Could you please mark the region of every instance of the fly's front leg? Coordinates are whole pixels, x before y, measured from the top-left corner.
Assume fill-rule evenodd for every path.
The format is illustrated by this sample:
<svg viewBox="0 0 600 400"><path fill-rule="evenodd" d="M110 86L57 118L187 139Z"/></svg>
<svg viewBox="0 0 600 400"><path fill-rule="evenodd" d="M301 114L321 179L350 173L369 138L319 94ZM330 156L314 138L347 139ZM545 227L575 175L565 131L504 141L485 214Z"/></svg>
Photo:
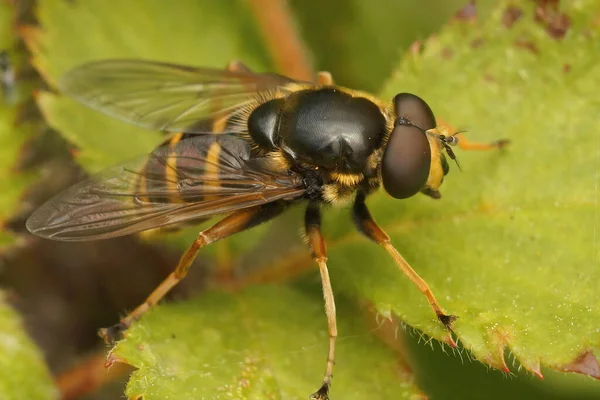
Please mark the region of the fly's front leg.
<svg viewBox="0 0 600 400"><path fill-rule="evenodd" d="M326 263L327 261L327 252L325 242L320 230L321 218L319 207L316 203L310 203L306 210L305 219L305 228L307 241L311 249L313 258L318 265L321 277L326 314L328 323L329 343L329 348L324 377L322 385L317 392L311 395L311 400L327 400L329 388L331 383L332 373L334 363L335 343L337 335L336 312L333 292Z"/></svg>
<svg viewBox="0 0 600 400"><path fill-rule="evenodd" d="M392 244L389 237L377 224L373 219L365 203L365 194L359 193L355 201L353 209L354 221L358 229L369 238L384 247L394 260L400 269L417 287L425 296L440 322L441 322L451 331L451 325L458 317L454 315L449 315L445 313L437 301L433 293L426 282L417 274Z"/></svg>
<svg viewBox="0 0 600 400"><path fill-rule="evenodd" d="M464 150L484 150L501 149L510 144L510 139L501 139L486 143L483 143L471 141L464 135L464 131L456 131L455 129L441 121L437 121L439 122L438 126L434 129L432 131L436 132L445 138L445 142L450 145L455 145Z"/></svg>
<svg viewBox="0 0 600 400"><path fill-rule="evenodd" d="M484 143L469 141L462 133L457 133L453 136L457 138L458 144L457 142L458 147L464 150L482 150L501 149L507 146L511 142L507 139L501 139L488 143Z"/></svg>
<svg viewBox="0 0 600 400"><path fill-rule="evenodd" d="M148 297L145 301L125 317L121 319L119 323L109 328L100 329L99 334L106 342L111 343L120 337L122 332L129 328L133 322L141 318L141 316L153 307L175 286L185 277L198 252L202 247L267 221L280 214L285 208L285 202L276 202L237 211L224 218L209 228L199 233L196 239L183 255L174 271L170 273Z"/></svg>

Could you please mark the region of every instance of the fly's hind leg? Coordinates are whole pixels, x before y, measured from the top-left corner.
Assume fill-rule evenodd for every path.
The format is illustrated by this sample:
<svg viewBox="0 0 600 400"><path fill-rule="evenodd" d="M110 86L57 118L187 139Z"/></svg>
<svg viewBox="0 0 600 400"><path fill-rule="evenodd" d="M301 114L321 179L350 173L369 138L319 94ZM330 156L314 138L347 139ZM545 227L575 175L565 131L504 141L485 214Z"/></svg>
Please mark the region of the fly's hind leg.
<svg viewBox="0 0 600 400"><path fill-rule="evenodd" d="M237 72L241 72L250 73L254 72L251 69L241 62L237 60L236 60L229 62L226 68L228 71Z"/></svg>
<svg viewBox="0 0 600 400"><path fill-rule="evenodd" d="M192 244L183 255L174 271L170 273L148 297L145 301L125 317L121 319L119 323L111 327L100 329L99 334L106 342L111 343L118 339L123 331L127 329L145 313L153 307L175 286L185 277L190 266L196 257L198 252L202 247L234 234L245 230L267 221L280 214L285 208L285 202L276 202L236 211L200 233Z"/></svg>
<svg viewBox="0 0 600 400"><path fill-rule="evenodd" d="M328 324L329 344L329 348L324 377L322 385L317 392L311 395L310 400L327 400L329 388L331 383L332 373L334 362L335 344L337 333L336 312L333 292L329 276L327 265L327 255L326 246L320 230L321 216L317 203L310 203L306 211L305 218L305 222L306 238L311 249L313 258L318 265L321 277L326 313Z"/></svg>
<svg viewBox="0 0 600 400"><path fill-rule="evenodd" d="M331 73L327 71L319 71L317 74L317 82L319 85L328 86L332 86L335 84Z"/></svg>
<svg viewBox="0 0 600 400"><path fill-rule="evenodd" d="M230 126L231 111L222 111L223 101L218 101L219 90L216 90L214 94L215 98L211 103L211 107L213 112L213 117L210 123L210 131L214 134L218 134L226 132ZM242 73L245 73L251 75L252 73L251 69L241 62L236 60L235 60L228 63L226 67L227 71Z"/></svg>
<svg viewBox="0 0 600 400"><path fill-rule="evenodd" d="M365 194L359 193L355 201L353 209L354 222L359 230L369 238L384 247L394 260L399 268L417 287L424 295L435 313L439 321L443 323L447 329L451 330L451 326L458 316L445 314L428 285L412 268L392 244L389 237L377 224L373 219L365 203Z"/></svg>
<svg viewBox="0 0 600 400"><path fill-rule="evenodd" d="M318 71L317 76L316 83L323 86L332 86L335 84L331 73L327 71ZM237 72L254 73L251 69L241 62L236 60L229 62L226 68L228 71Z"/></svg>

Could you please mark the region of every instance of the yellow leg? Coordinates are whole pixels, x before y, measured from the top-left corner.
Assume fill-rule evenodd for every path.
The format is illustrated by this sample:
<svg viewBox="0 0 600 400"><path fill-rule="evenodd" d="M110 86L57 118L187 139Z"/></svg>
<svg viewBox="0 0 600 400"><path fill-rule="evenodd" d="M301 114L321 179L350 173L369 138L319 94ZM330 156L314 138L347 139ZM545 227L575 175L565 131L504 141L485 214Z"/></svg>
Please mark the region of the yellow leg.
<svg viewBox="0 0 600 400"><path fill-rule="evenodd" d="M236 60L229 62L226 68L228 71L252 73L252 70L246 66L246 65L241 62L237 60Z"/></svg>
<svg viewBox="0 0 600 400"><path fill-rule="evenodd" d="M458 147L464 150L486 150L503 148L510 143L508 139L501 139L493 142L487 143L481 143L469 141L462 133L458 133L454 135L458 140Z"/></svg>
<svg viewBox="0 0 600 400"><path fill-rule="evenodd" d="M354 207L354 213L355 221L360 231L368 237L384 247L389 254L390 254L401 271L413 282L426 298L437 317L447 328L451 330L451 325L457 318L457 316L445 314L428 285L426 281L421 278L407 262L392 244L389 237L376 223L371 216L364 202L365 198L363 194L358 194Z"/></svg>
<svg viewBox="0 0 600 400"><path fill-rule="evenodd" d="M317 75L317 82L319 85L328 86L332 86L334 85L334 81L331 73L326 71L319 71Z"/></svg>
<svg viewBox="0 0 600 400"><path fill-rule="evenodd" d="M317 392L311 395L311 400L327 400L329 388L331 383L333 368L335 361L335 343L337 336L336 310L333 291L330 280L327 265L327 252L325 242L320 229L321 218L317 204L309 204L305 217L305 226L308 243L311 249L313 258L319 267L321 277L325 307L328 324L329 344L329 348L325 372L322 385Z"/></svg>
<svg viewBox="0 0 600 400"><path fill-rule="evenodd" d="M139 319L149 310L153 307L175 286L185 277L198 252L202 247L266 221L279 214L286 206L282 203L272 203L261 206L240 210L224 218L211 227L201 232L193 243L183 255L174 271L149 295L145 301L112 327L99 329L99 334L106 342L111 343L120 337L121 333L130 327L132 323Z"/></svg>

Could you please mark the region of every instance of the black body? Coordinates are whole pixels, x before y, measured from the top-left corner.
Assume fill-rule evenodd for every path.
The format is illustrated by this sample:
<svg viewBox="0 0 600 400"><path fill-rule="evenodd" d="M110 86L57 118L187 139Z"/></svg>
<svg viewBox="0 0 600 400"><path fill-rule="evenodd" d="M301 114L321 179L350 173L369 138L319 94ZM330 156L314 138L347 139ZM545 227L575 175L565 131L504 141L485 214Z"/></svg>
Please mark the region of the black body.
<svg viewBox="0 0 600 400"><path fill-rule="evenodd" d="M363 173L369 156L381 145L386 132L386 120L378 106L364 97L353 97L349 94L333 88L324 88L316 90L305 90L296 92L284 99L271 100L256 108L251 114L248 120L248 130L251 137L258 146L267 151L278 147L295 161L312 165L342 173Z"/></svg>

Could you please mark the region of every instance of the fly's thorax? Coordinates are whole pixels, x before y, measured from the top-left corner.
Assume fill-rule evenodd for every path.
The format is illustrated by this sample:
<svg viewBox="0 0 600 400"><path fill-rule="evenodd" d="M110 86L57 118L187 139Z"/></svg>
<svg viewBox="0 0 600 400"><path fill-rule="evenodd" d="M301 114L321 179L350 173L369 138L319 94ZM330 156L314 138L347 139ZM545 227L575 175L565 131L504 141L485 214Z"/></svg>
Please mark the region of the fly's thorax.
<svg viewBox="0 0 600 400"><path fill-rule="evenodd" d="M254 109L247 115L247 126L248 134L257 150L262 153L270 152L276 150L280 143L278 132L281 111L285 102L284 98L270 99L260 104L256 104Z"/></svg>
<svg viewBox="0 0 600 400"><path fill-rule="evenodd" d="M280 147L292 157L300 162L308 163L341 174L362 174L370 155L381 146L386 127L386 120L379 106L365 97L353 96L345 91L335 88L328 87L316 90L305 90L296 92L287 97L279 115L278 134L281 141Z"/></svg>
<svg viewBox="0 0 600 400"><path fill-rule="evenodd" d="M286 168L297 173L310 175L306 180L310 185L311 199L318 199L333 204L345 204L353 199L359 187L377 188L380 184L378 170L382 155L382 148L389 124L386 107L367 94L336 87L301 87L286 96L262 99L252 106L247 115L248 134L255 154L266 157L276 169Z"/></svg>

